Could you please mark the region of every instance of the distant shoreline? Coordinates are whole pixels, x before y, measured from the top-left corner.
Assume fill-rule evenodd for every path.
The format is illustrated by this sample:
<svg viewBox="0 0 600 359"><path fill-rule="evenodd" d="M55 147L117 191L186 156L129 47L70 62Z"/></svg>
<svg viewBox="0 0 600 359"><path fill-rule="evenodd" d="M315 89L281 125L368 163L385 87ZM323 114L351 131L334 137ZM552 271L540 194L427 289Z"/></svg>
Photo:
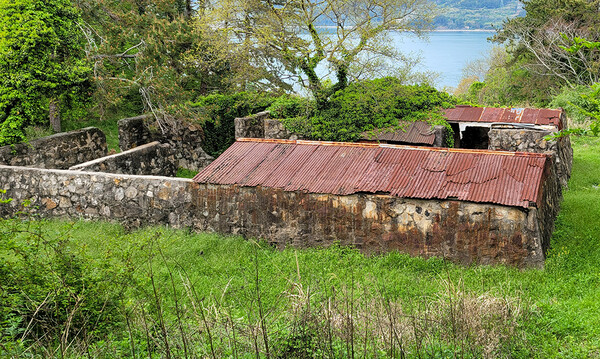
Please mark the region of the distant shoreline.
<svg viewBox="0 0 600 359"><path fill-rule="evenodd" d="M430 30L424 30L424 32L488 32L492 33L497 31L496 30L490 29L434 29ZM328 25L321 25L319 26L315 26L316 28L329 29L336 29L336 26ZM405 31L408 32L412 32L410 31Z"/></svg>
<svg viewBox="0 0 600 359"><path fill-rule="evenodd" d="M488 32L492 33L497 31L496 30L488 29L436 29L432 30L428 30L425 32Z"/></svg>

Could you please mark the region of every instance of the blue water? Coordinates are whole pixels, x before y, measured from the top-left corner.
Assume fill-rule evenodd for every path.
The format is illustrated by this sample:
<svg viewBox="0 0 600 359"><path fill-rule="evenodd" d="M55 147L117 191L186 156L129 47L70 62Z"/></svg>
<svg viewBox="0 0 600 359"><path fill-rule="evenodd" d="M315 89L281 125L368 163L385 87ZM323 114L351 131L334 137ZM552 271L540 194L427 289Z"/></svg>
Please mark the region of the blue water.
<svg viewBox="0 0 600 359"><path fill-rule="evenodd" d="M421 56L422 60L418 69L437 72L440 75L435 84L437 88L441 89L445 87L456 87L463 76L463 69L468 62L484 57L488 53L493 45L486 39L492 36L494 32L464 31L449 31L447 32L429 32L428 40L419 39L412 35L403 33L393 35L394 44L400 50L405 53L413 53Z"/></svg>
<svg viewBox="0 0 600 359"><path fill-rule="evenodd" d="M467 63L485 57L493 46L487 39L495 33L491 31L432 31L424 38L419 38L409 33L393 33L391 36L394 46L404 54L413 57L418 55L421 59L415 70L423 72L434 72L438 75L433 85L440 90L456 88L463 76L463 69ZM316 69L319 75L333 77L323 61ZM331 29L322 29L327 32Z"/></svg>

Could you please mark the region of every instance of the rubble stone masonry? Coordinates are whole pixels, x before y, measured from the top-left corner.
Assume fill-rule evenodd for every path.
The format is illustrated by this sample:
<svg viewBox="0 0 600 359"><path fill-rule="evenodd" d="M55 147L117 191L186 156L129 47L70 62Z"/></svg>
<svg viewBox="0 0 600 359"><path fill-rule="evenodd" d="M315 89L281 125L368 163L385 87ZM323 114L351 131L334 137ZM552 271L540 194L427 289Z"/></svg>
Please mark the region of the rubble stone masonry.
<svg viewBox="0 0 600 359"><path fill-rule="evenodd" d="M566 187L571 173L573 157L573 151L571 146L569 136L561 137L555 140L546 140L545 137L554 133L550 131L523 129L497 128L489 131L489 149L494 150L514 151L525 152L546 153L553 156L557 177L563 187Z"/></svg>
<svg viewBox="0 0 600 359"><path fill-rule="evenodd" d="M165 224L178 228L185 227L200 231L213 231L226 234L235 234L265 239L278 247L292 246L297 247L329 246L336 241L344 245L353 245L368 253L376 253L394 250L424 257L441 256L460 263L505 264L521 267L542 267L560 197L560 187L556 181L545 181L539 204L526 208L448 200L422 200L392 197L387 195L359 194L345 196L284 191L270 188L199 184L187 179L0 166L0 187L7 191L2 197L14 199L9 203L0 205L0 216L14 216L20 210L38 214L43 217L56 217L115 220L132 225ZM23 209L21 202L31 199L31 205Z"/></svg>
<svg viewBox="0 0 600 359"><path fill-rule="evenodd" d="M139 146L127 151L104 157L87 162L71 167L70 170L85 171L102 172L124 174L161 176L174 177L177 172L177 167L174 153L170 145L160 143L156 141L151 143Z"/></svg>
<svg viewBox="0 0 600 359"><path fill-rule="evenodd" d="M101 157L106 156L107 152L106 138L102 130L92 127L82 129L53 135L30 141L29 143L23 143L11 146L6 146L0 147L0 164L15 166L24 166L42 168L66 169L77 164L95 159Z"/></svg>

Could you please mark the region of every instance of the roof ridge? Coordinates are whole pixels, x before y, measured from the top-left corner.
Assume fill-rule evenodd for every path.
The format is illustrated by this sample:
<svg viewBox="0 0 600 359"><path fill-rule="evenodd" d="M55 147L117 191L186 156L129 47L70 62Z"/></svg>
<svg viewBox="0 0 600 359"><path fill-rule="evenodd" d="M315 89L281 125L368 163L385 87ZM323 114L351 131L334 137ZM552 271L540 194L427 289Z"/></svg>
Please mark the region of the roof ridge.
<svg viewBox="0 0 600 359"><path fill-rule="evenodd" d="M469 154L484 154L503 156L530 157L541 158L550 156L549 154L528 152L517 152L497 150L481 149L468 149L456 148L434 147L417 146L376 143L344 142L308 140L262 139L264 138L238 138L237 142L273 143L278 144L309 145L323 146L352 147L375 148L387 148L413 150L432 152L464 153Z"/></svg>

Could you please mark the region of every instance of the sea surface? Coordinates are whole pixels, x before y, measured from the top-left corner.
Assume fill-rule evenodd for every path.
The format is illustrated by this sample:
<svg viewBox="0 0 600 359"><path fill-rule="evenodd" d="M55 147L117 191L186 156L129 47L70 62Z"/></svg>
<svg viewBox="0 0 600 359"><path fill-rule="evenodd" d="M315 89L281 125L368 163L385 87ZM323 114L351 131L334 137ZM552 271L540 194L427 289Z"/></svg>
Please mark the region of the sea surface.
<svg viewBox="0 0 600 359"><path fill-rule="evenodd" d="M397 48L405 53L411 53L421 56L420 70L433 71L440 74L435 85L439 90L448 87L456 88L463 76L463 69L468 62L485 57L492 47L491 43L486 40L495 33L490 31L433 31L428 33L427 39L420 39L411 34L405 33L394 34L393 37L394 44Z"/></svg>
<svg viewBox="0 0 600 359"><path fill-rule="evenodd" d="M457 87L463 77L463 69L470 62L487 57L486 56L494 45L486 39L494 35L495 31L476 30L472 31L464 30L442 30L427 32L423 38L410 33L391 33L391 40L396 48L404 54L412 58L419 57L420 61L414 70L424 72L433 72L437 75L433 84L438 90L446 90L450 92ZM334 80L334 76L323 61L316 69L318 75ZM320 27L320 31L334 31L332 27ZM294 90L305 94L306 89L301 89L296 85ZM307 39L310 37L305 35Z"/></svg>

